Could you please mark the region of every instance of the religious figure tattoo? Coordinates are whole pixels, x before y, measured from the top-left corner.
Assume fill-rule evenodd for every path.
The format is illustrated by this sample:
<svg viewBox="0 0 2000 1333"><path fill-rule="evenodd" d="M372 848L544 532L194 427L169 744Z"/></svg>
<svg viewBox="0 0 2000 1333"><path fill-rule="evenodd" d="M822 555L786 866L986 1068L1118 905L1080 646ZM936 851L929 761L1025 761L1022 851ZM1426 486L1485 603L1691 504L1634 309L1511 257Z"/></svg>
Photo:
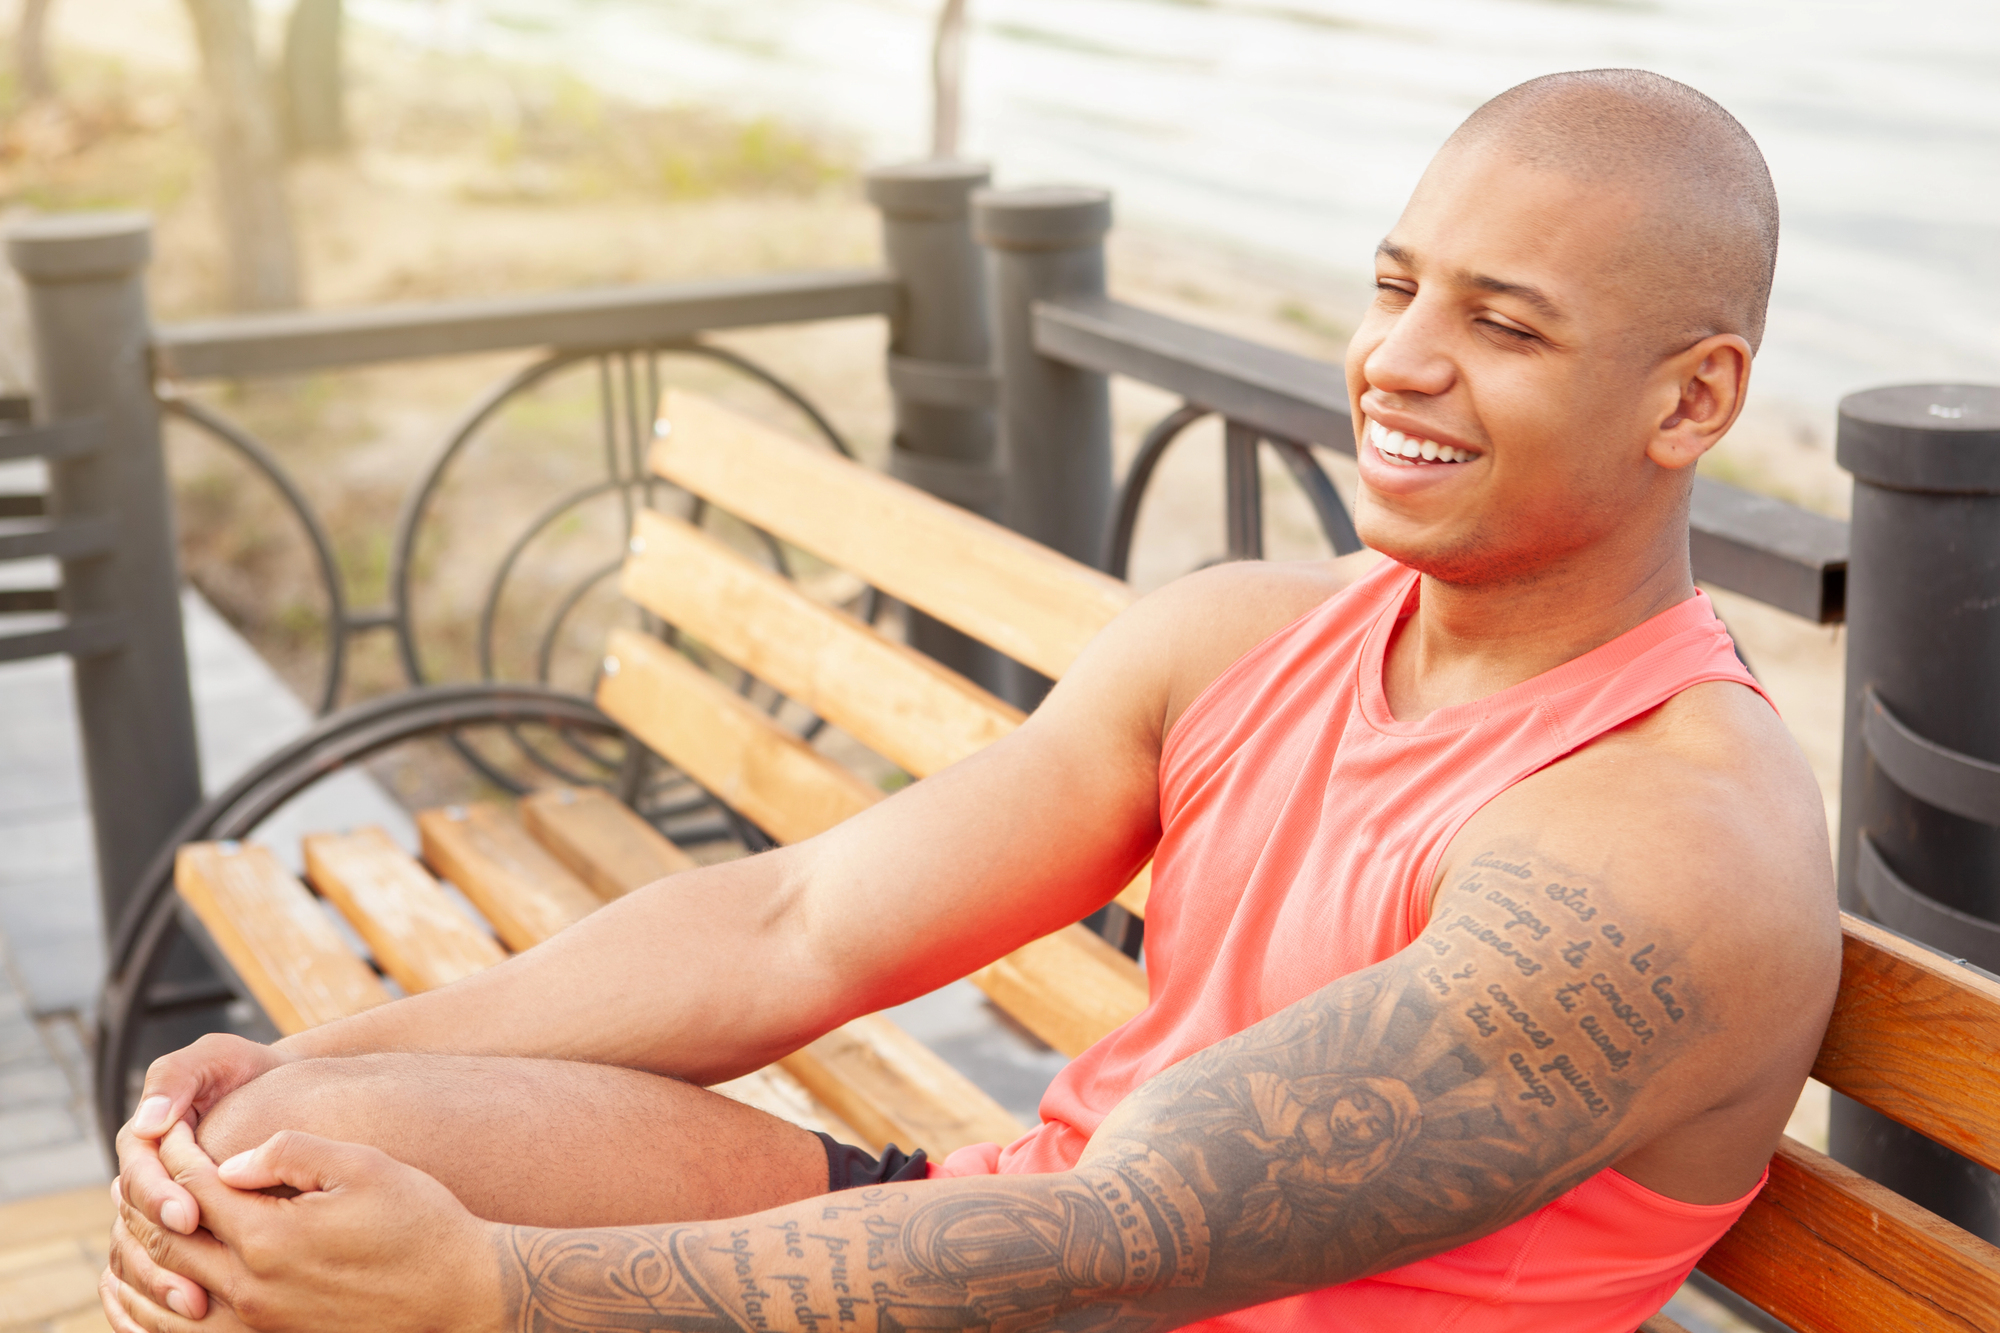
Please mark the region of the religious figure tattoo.
<svg viewBox="0 0 2000 1333"><path fill-rule="evenodd" d="M1172 1067L1136 1090L1103 1124L1069 1173L920 1182L829 1195L735 1221L576 1231L509 1230L499 1248L507 1304L520 1333L639 1329L890 1333L913 1329L1072 1330L1137 1333L1355 1279L1458 1245L1523 1217L1610 1163L1625 1147L1617 1131L1645 1086L1705 1027L1699 983L1682 960L1680 940L1650 928L1613 887L1520 845L1483 850L1438 896L1430 929L1405 953L1351 975Z"/></svg>

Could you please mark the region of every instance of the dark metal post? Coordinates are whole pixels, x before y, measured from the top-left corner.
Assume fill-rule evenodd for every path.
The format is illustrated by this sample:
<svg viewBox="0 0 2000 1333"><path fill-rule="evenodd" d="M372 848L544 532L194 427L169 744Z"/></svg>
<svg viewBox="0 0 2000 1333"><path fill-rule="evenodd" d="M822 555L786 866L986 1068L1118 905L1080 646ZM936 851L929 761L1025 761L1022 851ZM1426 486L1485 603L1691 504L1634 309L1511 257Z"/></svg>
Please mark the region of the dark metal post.
<svg viewBox="0 0 2000 1333"><path fill-rule="evenodd" d="M995 399L986 275L982 256L971 230L971 198L991 177L986 165L935 160L874 170L867 177L867 194L882 215L884 254L889 267L901 281L902 297L894 322L887 367L897 420L888 469L893 475L988 518L1001 518L1001 477L995 466ZM1001 688L1002 657L989 648L922 614L910 613L909 642L928 655L991 689Z"/></svg>
<svg viewBox="0 0 2000 1333"><path fill-rule="evenodd" d="M1110 195L1100 190L1067 186L982 192L974 197L974 231L988 251L994 298L993 326L999 387L999 435L1004 484L1004 520L1012 529L1093 566L1101 556L1113 500L1109 387L1107 376L1041 356L1034 344L1033 306L1046 299L1105 296L1104 238L1112 221ZM1007 695L1020 706L1032 706L1048 689L1045 679L1013 663Z"/></svg>
<svg viewBox="0 0 2000 1333"><path fill-rule="evenodd" d="M1839 865L1841 905L1990 971L2000 969L2000 810L2000 476L2000 387L1921 385L1879 389L1851 395L1841 403L1836 457L1854 476L1851 556L1847 577L1848 642ZM2000 1177L1843 1097L1836 1095L1830 1137L1835 1158L1989 1240L2000 1241Z"/></svg>
<svg viewBox="0 0 2000 1333"><path fill-rule="evenodd" d="M106 553L64 562L60 606L69 619L114 618L123 624L121 647L74 658L74 682L90 797L105 927L112 930L146 863L201 796L194 721L180 609L177 553L158 410L152 388L144 275L150 252L150 221L138 214L88 214L39 218L13 226L6 235L9 259L23 280L37 370L36 409L44 422L95 415L103 424L101 451L50 463L50 512L56 520L109 520L115 532Z"/></svg>
<svg viewBox="0 0 2000 1333"><path fill-rule="evenodd" d="M1260 438L1254 430L1235 421L1225 423L1225 464L1226 548L1229 558L1240 560L1261 560L1263 556L1263 525L1259 448Z"/></svg>

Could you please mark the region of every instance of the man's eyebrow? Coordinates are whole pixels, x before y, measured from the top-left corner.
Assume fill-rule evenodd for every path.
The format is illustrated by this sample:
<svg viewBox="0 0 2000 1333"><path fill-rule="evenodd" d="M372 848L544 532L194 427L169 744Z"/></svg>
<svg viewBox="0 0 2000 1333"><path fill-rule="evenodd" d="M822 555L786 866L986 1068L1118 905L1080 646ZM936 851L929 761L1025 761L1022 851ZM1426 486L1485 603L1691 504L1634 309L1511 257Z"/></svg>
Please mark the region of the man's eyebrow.
<svg viewBox="0 0 2000 1333"><path fill-rule="evenodd" d="M1562 310L1541 290L1530 285L1509 282L1483 274L1461 273L1458 277L1461 285L1496 294L1514 296L1524 301L1546 317L1557 320L1564 318Z"/></svg>
<svg viewBox="0 0 2000 1333"><path fill-rule="evenodd" d="M1559 306L1540 289L1530 285L1510 282L1486 275L1462 271L1455 275L1458 285L1500 295L1514 296L1524 301L1547 318L1560 320L1565 317ZM1415 257L1410 251L1388 239L1384 239L1377 247L1377 255L1403 267L1415 267Z"/></svg>

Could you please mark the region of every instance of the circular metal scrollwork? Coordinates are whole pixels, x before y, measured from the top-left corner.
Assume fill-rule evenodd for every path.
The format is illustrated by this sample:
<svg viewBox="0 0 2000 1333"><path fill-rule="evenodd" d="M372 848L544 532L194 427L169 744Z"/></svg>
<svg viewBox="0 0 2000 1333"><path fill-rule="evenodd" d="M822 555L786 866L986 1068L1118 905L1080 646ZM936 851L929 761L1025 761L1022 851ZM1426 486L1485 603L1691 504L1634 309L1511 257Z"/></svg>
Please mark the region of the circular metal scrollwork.
<svg viewBox="0 0 2000 1333"><path fill-rule="evenodd" d="M561 732L580 731L601 736L618 736L620 728L586 699L534 686L457 685L407 691L355 706L322 720L301 737L281 747L194 811L165 842L138 882L112 932L102 1006L96 1085L100 1122L108 1138L129 1115L128 1076L145 1026L175 1003L158 995L161 972L182 936L173 884L175 853L185 843L247 839L274 814L316 783L396 746L435 735L453 739L468 728L540 726Z"/></svg>
<svg viewBox="0 0 2000 1333"><path fill-rule="evenodd" d="M1111 527L1107 534L1101 566L1116 578L1128 578L1131 551L1142 506L1164 456L1189 428L1215 412L1193 403L1184 403L1154 425L1145 436L1118 490ZM1362 546L1342 498L1308 445L1296 441L1262 434L1260 443L1273 449L1296 481L1313 510L1318 526L1337 556L1359 551ZM1248 470L1249 485L1258 485L1254 468ZM1238 497L1231 495L1228 502L1235 504Z"/></svg>

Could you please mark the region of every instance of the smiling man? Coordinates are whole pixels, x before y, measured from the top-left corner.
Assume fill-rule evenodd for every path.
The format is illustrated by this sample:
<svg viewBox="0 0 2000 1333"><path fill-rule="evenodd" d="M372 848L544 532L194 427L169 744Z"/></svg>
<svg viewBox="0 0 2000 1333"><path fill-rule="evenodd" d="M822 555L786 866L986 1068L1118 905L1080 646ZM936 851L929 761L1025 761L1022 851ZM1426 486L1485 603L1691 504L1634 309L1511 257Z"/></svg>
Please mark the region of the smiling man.
<svg viewBox="0 0 2000 1333"><path fill-rule="evenodd" d="M1362 477L1355 520L1375 555L1310 566L1240 565L1200 573L1146 598L1105 632L1018 733L807 844L662 881L487 974L265 1048L218 1036L158 1063L121 1145L123 1210L104 1300L116 1328L779 1330L1282 1328L1630 1333L1750 1202L1812 1061L1837 987L1839 944L1823 810L1809 772L1690 577L1687 517L1693 466L1741 410L1776 252L1776 202L1760 153L1728 113L1688 87L1639 71L1589 71L1525 83L1483 107L1444 146L1377 255L1378 295L1347 357ZM1103 904L1149 854L1148 1009L1067 1066L1021 1141L880 1164L704 1091L857 1015L926 991Z"/></svg>

